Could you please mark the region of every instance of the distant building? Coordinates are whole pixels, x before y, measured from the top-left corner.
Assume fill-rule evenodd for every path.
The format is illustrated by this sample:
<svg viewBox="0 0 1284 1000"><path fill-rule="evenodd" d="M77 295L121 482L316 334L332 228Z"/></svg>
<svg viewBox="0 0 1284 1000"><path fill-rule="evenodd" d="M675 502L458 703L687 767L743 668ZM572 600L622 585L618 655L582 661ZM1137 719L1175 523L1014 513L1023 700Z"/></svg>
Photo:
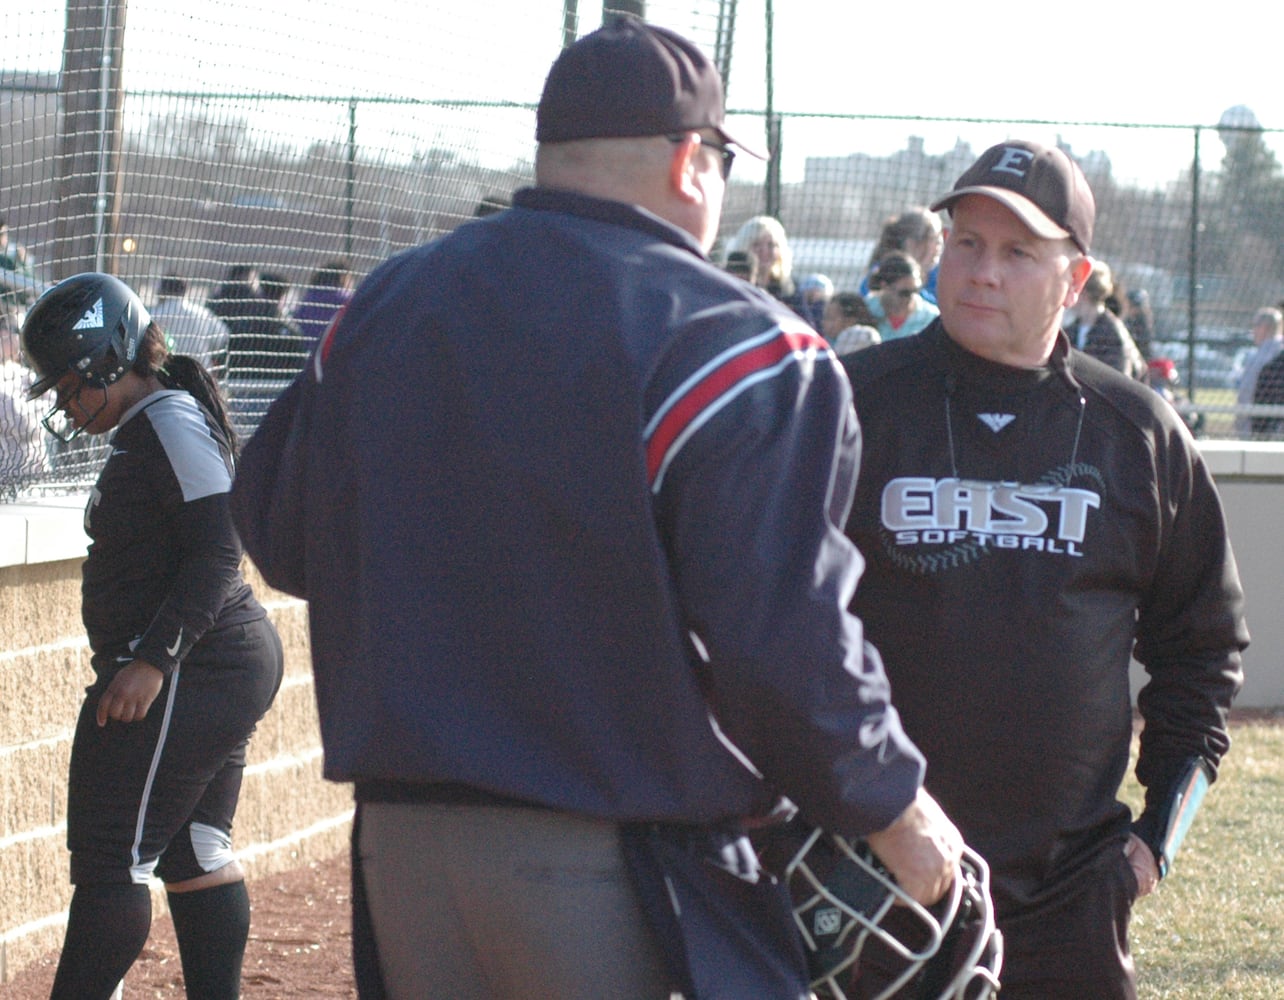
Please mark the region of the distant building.
<svg viewBox="0 0 1284 1000"><path fill-rule="evenodd" d="M852 188L862 192L863 200L879 217L872 221L875 237L884 217L914 205L925 205L941 195L975 160L976 154L968 143L958 139L953 149L941 155L927 154L923 137L910 136L904 149L887 156L876 157L863 153L854 153L844 157L807 157L804 169L804 184L832 190Z"/></svg>

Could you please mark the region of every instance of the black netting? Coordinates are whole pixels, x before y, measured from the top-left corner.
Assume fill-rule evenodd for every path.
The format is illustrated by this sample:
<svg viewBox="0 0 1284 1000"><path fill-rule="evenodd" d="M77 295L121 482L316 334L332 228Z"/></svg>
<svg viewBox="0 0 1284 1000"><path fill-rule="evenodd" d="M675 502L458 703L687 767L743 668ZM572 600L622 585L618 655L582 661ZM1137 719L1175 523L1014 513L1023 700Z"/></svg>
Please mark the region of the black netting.
<svg viewBox="0 0 1284 1000"><path fill-rule="evenodd" d="M441 7L422 0L390 0L370 6L325 0L300 6L217 0L195 6L148 0L122 0L37 0L0 13L7 55L0 58L0 208L10 240L0 247L0 294L11 326L44 284L86 269L110 270L134 285L183 351L201 356L223 381L242 431L251 429L271 398L297 370L329 313L336 267L358 280L392 253L439 236L531 181L535 104L547 69L565 39L595 28L602 9L562 2ZM1255 310L1283 298L1284 177L1274 149L1280 137L1247 121L1175 127L814 114L770 109L768 64L776 75L806 71L769 57L761 38L762 0L643 4L649 17L697 40L727 73L731 130L778 152L772 167L738 157L723 216L720 258L745 220L767 213L783 222L796 280L823 274L837 293L858 289L885 221L942 194L976 154L999 139L1018 136L1060 144L1080 161L1095 188L1099 208L1094 253L1113 267L1121 305L1144 296L1151 354L1171 361L1178 401L1194 396L1192 423L1205 436L1235 436L1236 382L1251 350L1248 330ZM54 449L27 431L44 410L21 401L23 373L9 352L0 371L0 495L86 484L100 461L92 442ZM228 337L180 314L181 300L221 311ZM1261 434L1275 434L1271 409L1238 412L1259 419Z"/></svg>

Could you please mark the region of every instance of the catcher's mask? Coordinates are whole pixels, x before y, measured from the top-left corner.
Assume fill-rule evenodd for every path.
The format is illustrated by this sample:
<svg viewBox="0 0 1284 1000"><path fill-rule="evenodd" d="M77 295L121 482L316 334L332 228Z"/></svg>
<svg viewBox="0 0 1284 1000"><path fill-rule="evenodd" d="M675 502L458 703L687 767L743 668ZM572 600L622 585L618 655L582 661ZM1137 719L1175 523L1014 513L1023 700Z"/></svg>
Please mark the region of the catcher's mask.
<svg viewBox="0 0 1284 1000"><path fill-rule="evenodd" d="M794 906L794 916L807 953L812 988L818 998L884 1000L893 996L907 1000L989 1000L997 995L1002 957L1002 940L994 920L987 862L965 847L959 875L944 899L930 908L922 907L902 890L865 844L816 830L809 832L786 866L785 875Z"/></svg>

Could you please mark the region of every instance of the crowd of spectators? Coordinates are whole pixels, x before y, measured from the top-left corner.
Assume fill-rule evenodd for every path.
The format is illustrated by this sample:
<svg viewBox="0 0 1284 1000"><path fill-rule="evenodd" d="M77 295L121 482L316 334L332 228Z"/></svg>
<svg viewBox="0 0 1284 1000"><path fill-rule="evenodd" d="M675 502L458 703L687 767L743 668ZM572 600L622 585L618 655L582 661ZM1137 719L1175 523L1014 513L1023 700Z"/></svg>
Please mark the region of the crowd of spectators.
<svg viewBox="0 0 1284 1000"><path fill-rule="evenodd" d="M193 281L167 271L157 282L150 311L170 338L173 350L199 358L226 387L234 410L248 428L283 385L299 371L305 358L352 296L359 278L348 260L338 257L322 261L301 285L247 262L229 266L220 284L203 297ZM723 245L722 266L789 306L824 336L839 355L920 331L937 315L934 283L945 234L940 215L915 204L886 219L857 287L839 287L827 274L811 271L797 275L785 225L770 215L756 215L743 222ZM1067 312L1067 334L1078 348L1148 383L1175 403L1180 399L1181 367L1152 349L1156 323L1146 288L1124 289L1105 262L1098 261L1078 306ZM1242 439L1270 439L1284 434L1284 418L1261 407L1284 404L1284 363L1271 366L1284 340L1278 320L1281 305L1259 309L1253 320L1254 351L1239 371L1233 433ZM16 346L5 356L0 394L0 428L7 450L0 464L0 488L28 481L48 470L50 458L42 445L33 457L14 459L15 441L31 438L31 407L12 389L23 369ZM11 236L6 218L0 215L0 304L6 311L0 323L15 330L40 285L34 255ZM509 198L489 194L479 202L473 216L480 218L509 208Z"/></svg>

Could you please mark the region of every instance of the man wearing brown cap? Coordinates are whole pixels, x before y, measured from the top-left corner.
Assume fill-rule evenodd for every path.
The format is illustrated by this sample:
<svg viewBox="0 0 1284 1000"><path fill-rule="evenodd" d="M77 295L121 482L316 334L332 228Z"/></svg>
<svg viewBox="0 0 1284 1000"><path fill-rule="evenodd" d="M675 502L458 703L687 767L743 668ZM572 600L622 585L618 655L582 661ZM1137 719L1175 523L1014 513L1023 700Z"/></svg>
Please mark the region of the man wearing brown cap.
<svg viewBox="0 0 1284 1000"><path fill-rule="evenodd" d="M963 846L956 830L921 786L923 759L901 730L878 659L846 607L861 565L841 530L860 453L848 386L825 342L789 310L708 261L737 140L725 128L721 81L706 56L676 34L622 16L566 49L550 70L537 113L536 187L517 192L511 207L389 261L368 278L244 451L233 504L246 547L269 582L307 600L327 778L355 783L359 819L354 836L357 967L363 995L462 1000L712 997L800 1000L807 986L788 898L759 868L743 829L787 794L814 824L868 842L915 899L932 902L951 886Z"/></svg>
<svg viewBox="0 0 1284 1000"><path fill-rule="evenodd" d="M883 655L906 729L928 758L927 786L993 869L996 912L1005 940L1003 1000L1104 1000L1136 996L1126 931L1133 901L1153 890L1168 866L1228 743L1226 715L1241 681L1240 652L1248 642L1239 583L1215 484L1185 426L1154 392L1072 348L1060 328L1092 268L1093 196L1081 171L1061 150L1013 140L987 150L933 208L952 217L937 284L940 318L920 335L845 357L865 441L857 495L846 530L869 562L852 606ZM1146 789L1145 808L1135 821L1115 796L1128 764L1131 732L1129 661L1133 654L1150 675L1137 700L1145 724L1136 774Z"/></svg>

